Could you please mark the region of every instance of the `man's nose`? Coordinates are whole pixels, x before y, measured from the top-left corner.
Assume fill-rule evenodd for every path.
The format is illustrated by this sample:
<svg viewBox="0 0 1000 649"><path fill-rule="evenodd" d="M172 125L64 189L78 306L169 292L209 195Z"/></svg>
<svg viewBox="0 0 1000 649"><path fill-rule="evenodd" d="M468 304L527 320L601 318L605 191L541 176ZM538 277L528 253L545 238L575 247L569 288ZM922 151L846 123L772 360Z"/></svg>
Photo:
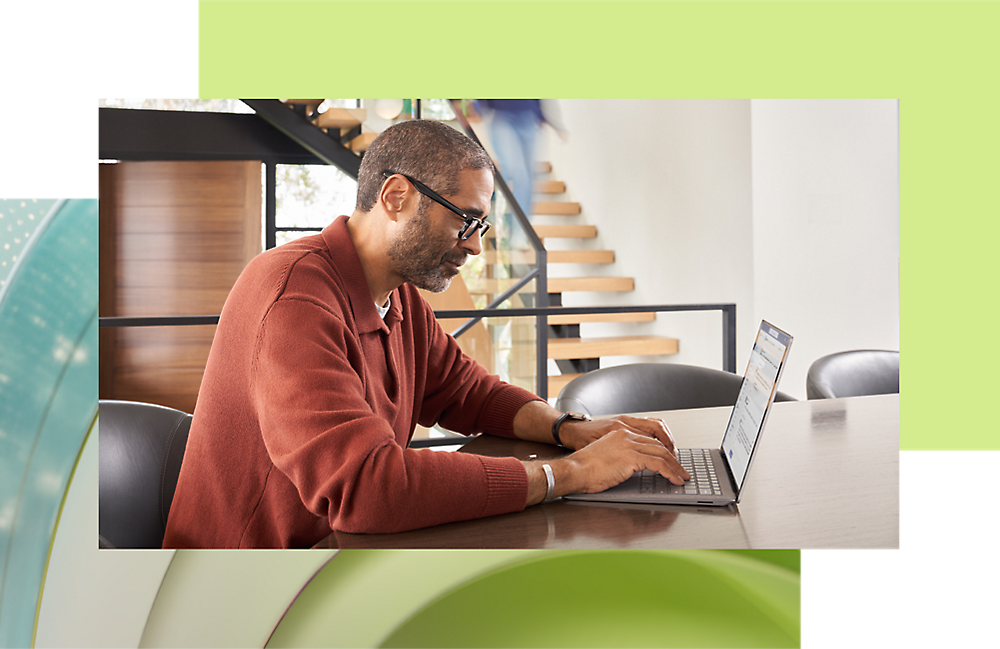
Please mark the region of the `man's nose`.
<svg viewBox="0 0 1000 649"><path fill-rule="evenodd" d="M468 254L475 256L479 255L482 251L482 242L480 234L480 229L476 227L476 229L469 238L463 241L460 241L462 248L468 252Z"/></svg>

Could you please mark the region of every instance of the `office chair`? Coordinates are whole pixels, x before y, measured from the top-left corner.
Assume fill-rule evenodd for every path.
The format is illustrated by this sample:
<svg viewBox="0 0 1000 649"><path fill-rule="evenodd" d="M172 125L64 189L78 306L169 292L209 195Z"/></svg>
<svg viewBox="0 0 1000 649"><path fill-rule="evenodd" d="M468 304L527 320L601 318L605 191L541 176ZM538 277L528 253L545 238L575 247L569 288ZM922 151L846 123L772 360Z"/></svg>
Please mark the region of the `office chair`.
<svg viewBox="0 0 1000 649"><path fill-rule="evenodd" d="M899 351L865 350L856 350L837 353L825 356L813 362L807 373L807 399L824 399L883 394L899 393Z"/></svg>
<svg viewBox="0 0 1000 649"><path fill-rule="evenodd" d="M638 412L684 409L735 405L742 382L742 376L720 370L688 365L668 363L639 363L595 370L582 375L568 383L559 394L555 406L558 410L579 412L593 416ZM778 391L775 401L795 401L791 396Z"/></svg>
<svg viewBox="0 0 1000 649"><path fill-rule="evenodd" d="M99 548L161 548L167 517L175 490L192 418L189 414L159 405L127 401L100 400L99 405Z"/></svg>

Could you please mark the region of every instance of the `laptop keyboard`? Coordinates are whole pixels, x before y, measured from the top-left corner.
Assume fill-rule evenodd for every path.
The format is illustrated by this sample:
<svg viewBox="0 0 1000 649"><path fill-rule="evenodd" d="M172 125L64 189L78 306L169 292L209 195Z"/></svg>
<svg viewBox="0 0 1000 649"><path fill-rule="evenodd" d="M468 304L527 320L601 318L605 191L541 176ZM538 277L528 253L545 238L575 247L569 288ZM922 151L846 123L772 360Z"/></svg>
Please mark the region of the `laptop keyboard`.
<svg viewBox="0 0 1000 649"><path fill-rule="evenodd" d="M682 493L694 495L721 495L722 491L713 464L710 449L677 449L677 456L680 463L689 473L692 477L682 486L674 485L660 475L649 471L642 471L640 479L640 493L661 493L665 492Z"/></svg>

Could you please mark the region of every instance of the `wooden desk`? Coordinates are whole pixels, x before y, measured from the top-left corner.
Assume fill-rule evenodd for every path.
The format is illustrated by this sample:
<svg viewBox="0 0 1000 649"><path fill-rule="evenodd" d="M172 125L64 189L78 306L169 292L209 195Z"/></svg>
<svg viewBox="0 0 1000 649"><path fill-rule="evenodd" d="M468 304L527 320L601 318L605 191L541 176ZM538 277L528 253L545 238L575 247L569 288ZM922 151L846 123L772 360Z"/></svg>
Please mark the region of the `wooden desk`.
<svg viewBox="0 0 1000 649"><path fill-rule="evenodd" d="M388 535L333 534L322 547L364 548L898 548L898 394L830 400L775 403L756 454L740 504L723 508L678 506L606 504L557 501L528 508L522 512ZM667 422L679 446L710 447L719 445L731 411L731 407L652 413ZM496 456L555 458L566 451L547 445L485 436L468 443L461 451Z"/></svg>

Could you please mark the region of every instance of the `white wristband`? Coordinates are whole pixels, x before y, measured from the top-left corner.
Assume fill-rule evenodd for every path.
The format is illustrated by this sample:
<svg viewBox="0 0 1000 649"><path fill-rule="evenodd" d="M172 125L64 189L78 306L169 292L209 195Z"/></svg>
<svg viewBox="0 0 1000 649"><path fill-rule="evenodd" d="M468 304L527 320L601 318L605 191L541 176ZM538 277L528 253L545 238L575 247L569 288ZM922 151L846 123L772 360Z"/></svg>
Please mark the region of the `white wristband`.
<svg viewBox="0 0 1000 649"><path fill-rule="evenodd" d="M547 483L547 491L545 499L546 502L550 501L553 499L555 484L554 474L549 464L543 464L542 467L546 477Z"/></svg>

